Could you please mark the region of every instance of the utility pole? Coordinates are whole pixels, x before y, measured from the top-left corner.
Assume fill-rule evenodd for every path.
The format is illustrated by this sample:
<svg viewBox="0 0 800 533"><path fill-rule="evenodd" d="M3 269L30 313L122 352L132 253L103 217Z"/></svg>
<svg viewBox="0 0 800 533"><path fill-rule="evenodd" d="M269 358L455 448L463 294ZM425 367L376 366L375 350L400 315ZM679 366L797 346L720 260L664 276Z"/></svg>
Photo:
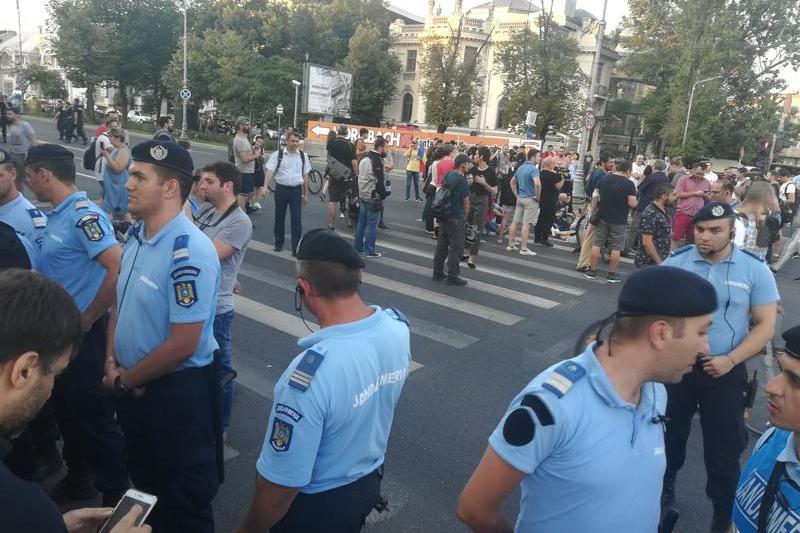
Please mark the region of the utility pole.
<svg viewBox="0 0 800 533"><path fill-rule="evenodd" d="M22 80L23 60L22 38L21 29L21 16L19 0L16 0L17 13L18 17L18 55L15 64L16 83L18 88L23 92L20 104L20 111L24 112L24 101L25 103L24 92L22 86L23 78Z"/></svg>
<svg viewBox="0 0 800 533"><path fill-rule="evenodd" d="M595 97L595 93L599 84L600 66L600 62L603 48L603 42L606 23L606 16L608 0L604 0L602 15L598 25L598 33L596 41L596 51L592 66L590 85L587 97L587 115L589 111L594 112ZM589 129L586 128L586 114L581 118L581 137L578 150L581 159L576 169L576 178L573 184L573 197L580 206L585 200L583 161L589 149Z"/></svg>
<svg viewBox="0 0 800 533"><path fill-rule="evenodd" d="M187 88L187 50L188 46L187 31L187 18L188 4L184 4L183 23L183 85L184 89ZM188 99L182 97L182 121L180 139L185 141L188 140L187 133L187 105Z"/></svg>
<svg viewBox="0 0 800 533"><path fill-rule="evenodd" d="M693 84L688 105L687 113L684 130L682 144L682 148L685 147L687 136L689 123L693 104L693 99L695 91L698 85L710 81L717 79L723 78L723 76L716 76L704 79L698 81Z"/></svg>
<svg viewBox="0 0 800 533"><path fill-rule="evenodd" d="M302 83L296 80L292 80L292 84L294 85L295 91L294 108L293 127L293 131L296 131L297 129L298 100L299 88Z"/></svg>

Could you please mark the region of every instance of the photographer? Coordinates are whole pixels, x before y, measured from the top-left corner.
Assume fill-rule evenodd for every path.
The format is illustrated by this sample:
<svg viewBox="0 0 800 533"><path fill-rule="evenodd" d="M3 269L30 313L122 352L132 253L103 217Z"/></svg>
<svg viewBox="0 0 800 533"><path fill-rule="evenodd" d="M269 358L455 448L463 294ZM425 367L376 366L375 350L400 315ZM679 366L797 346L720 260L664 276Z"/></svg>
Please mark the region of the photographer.
<svg viewBox="0 0 800 533"><path fill-rule="evenodd" d="M358 185L360 202L358 220L355 233L355 249L369 258L379 258L382 254L375 251L375 244L378 224L384 200L388 195L385 186L385 180L383 159L386 155L386 140L382 137L376 137L372 148L359 162L359 168Z"/></svg>

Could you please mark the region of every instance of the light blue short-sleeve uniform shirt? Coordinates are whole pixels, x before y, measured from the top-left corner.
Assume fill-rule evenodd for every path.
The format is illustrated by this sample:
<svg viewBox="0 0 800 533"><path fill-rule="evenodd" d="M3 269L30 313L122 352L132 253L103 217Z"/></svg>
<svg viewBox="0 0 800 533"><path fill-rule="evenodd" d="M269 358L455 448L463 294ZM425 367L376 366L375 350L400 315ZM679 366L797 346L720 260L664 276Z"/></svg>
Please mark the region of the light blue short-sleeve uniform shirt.
<svg viewBox="0 0 800 533"><path fill-rule="evenodd" d="M123 253L121 271L117 287L117 316L114 347L116 359L122 367L130 369L169 338L171 324L204 323L196 352L181 365L180 369L205 366L213 362L213 353L218 347L213 335L213 323L220 280L220 265L216 251L211 241L181 212L148 240L145 225L141 223L131 228Z"/></svg>
<svg viewBox="0 0 800 533"><path fill-rule="evenodd" d="M262 477L276 484L295 488L304 493L319 493L351 483L369 474L383 464L393 417L411 362L409 329L404 317L394 310L372 306L373 314L359 321L324 328L298 341L298 346L305 350L292 361L275 386L274 401L261 454L257 462L257 470Z"/></svg>
<svg viewBox="0 0 800 533"><path fill-rule="evenodd" d="M118 245L112 225L104 211L88 199L85 192L79 191L71 195L49 213L42 243L40 258L42 273L62 285L72 296L81 313L85 311L94 299L106 275L106 270L95 258L113 246Z"/></svg>
<svg viewBox="0 0 800 533"><path fill-rule="evenodd" d="M41 248L43 242L47 220L45 215L20 193L15 199L4 205L0 205L0 220L10 225L19 233L23 235L30 241L35 244L37 248Z"/></svg>
<svg viewBox="0 0 800 533"><path fill-rule="evenodd" d="M519 532L555 533L578 532L608 533L631 532L656 532L659 523L662 480L666 464L663 426L652 419L666 411L666 390L662 384L646 383L642 387L639 405L635 406L623 400L617 393L593 351L594 345L578 356L552 366L535 378L514 398L502 420L489 438L489 445L506 463L525 474L521 486L520 512L514 529Z"/></svg>
<svg viewBox="0 0 800 533"><path fill-rule="evenodd" d="M702 257L694 244L674 251L662 264L682 268L699 275L709 281L716 290L719 306L713 315L712 325L708 332L710 355L726 355L738 346L749 332L751 308L777 302L780 299L774 277L766 264L755 256L734 246L730 256L726 259L713 264Z"/></svg>

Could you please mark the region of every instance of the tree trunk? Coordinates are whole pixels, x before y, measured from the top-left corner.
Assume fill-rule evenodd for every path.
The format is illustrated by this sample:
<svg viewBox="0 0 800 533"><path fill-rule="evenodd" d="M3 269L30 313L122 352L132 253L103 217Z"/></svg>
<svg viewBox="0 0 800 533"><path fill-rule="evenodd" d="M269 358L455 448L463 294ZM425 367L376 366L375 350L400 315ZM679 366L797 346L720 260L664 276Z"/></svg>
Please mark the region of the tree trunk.
<svg viewBox="0 0 800 533"><path fill-rule="evenodd" d="M127 123L128 106L128 102L127 85L122 82L118 82L118 93L115 99L117 102L121 103L121 113L120 122L122 127L126 127Z"/></svg>

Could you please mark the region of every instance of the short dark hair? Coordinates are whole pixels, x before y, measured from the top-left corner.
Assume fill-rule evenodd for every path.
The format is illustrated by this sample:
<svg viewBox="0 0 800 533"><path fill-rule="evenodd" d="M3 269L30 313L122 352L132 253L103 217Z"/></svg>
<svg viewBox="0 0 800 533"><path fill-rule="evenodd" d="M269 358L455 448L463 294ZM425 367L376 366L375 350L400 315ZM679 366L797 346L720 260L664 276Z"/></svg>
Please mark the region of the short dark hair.
<svg viewBox="0 0 800 533"><path fill-rule="evenodd" d="M0 270L0 301L4 302L0 310L0 338L4 339L0 345L0 366L31 350L38 353L43 371L47 373L51 372L54 362L66 354L71 357L77 352L82 340L80 313L73 299L65 289L55 282L35 272L18 269Z"/></svg>
<svg viewBox="0 0 800 533"><path fill-rule="evenodd" d="M194 176L186 175L182 173L173 171L164 167L156 165L152 165L156 174L162 183L168 180L173 179L178 181L180 187L181 199L181 204L184 204L187 200L190 194L194 181Z"/></svg>
<svg viewBox="0 0 800 533"><path fill-rule="evenodd" d="M659 198L664 195L672 192L676 188L670 183L659 183L655 190L654 198Z"/></svg>
<svg viewBox="0 0 800 533"><path fill-rule="evenodd" d="M607 162L612 159L613 159L613 155L609 152L605 151L607 152L602 152L600 153L598 162L603 163Z"/></svg>
<svg viewBox="0 0 800 533"><path fill-rule="evenodd" d="M734 188L735 190L734 183L729 179L725 178L721 178L717 180L720 184L722 188L723 191L726 191L733 195L734 193Z"/></svg>
<svg viewBox="0 0 800 533"><path fill-rule="evenodd" d="M172 121L172 117L164 115L166 116L160 116L158 120L158 124L162 129L171 119Z"/></svg>
<svg viewBox="0 0 800 533"><path fill-rule="evenodd" d="M386 146L386 139L381 136L379 136L375 138L373 145L374 148L378 148Z"/></svg>
<svg viewBox="0 0 800 533"><path fill-rule="evenodd" d="M76 172L74 159L59 159L57 160L44 160L31 163L25 166L30 168L35 172L44 169L49 170L59 181L74 184L76 180Z"/></svg>
<svg viewBox="0 0 800 533"><path fill-rule="evenodd" d="M202 172L207 172L215 174L221 186L230 181L233 185L233 191L234 195L238 195L241 189L241 172L232 164L225 161L219 161L206 165L202 168Z"/></svg>
<svg viewBox="0 0 800 533"><path fill-rule="evenodd" d="M527 159L532 159L532 158L540 153L538 149L532 148L527 154Z"/></svg>
<svg viewBox="0 0 800 533"><path fill-rule="evenodd" d="M484 162L488 162L491 157L491 153L488 147L484 146L481 146L476 149L476 153L481 157Z"/></svg>
<svg viewBox="0 0 800 533"><path fill-rule="evenodd" d="M365 128L360 128L359 131L359 135L361 136L365 135L369 133L369 130Z"/></svg>
<svg viewBox="0 0 800 533"><path fill-rule="evenodd" d="M289 133L288 131L286 138L287 138L287 142L290 138L294 137L300 140L300 134L296 132L292 131L291 131Z"/></svg>
<svg viewBox="0 0 800 533"><path fill-rule="evenodd" d="M361 282L359 269L350 268L338 262L310 260L299 260L297 264L297 276L308 281L313 288L317 296L328 299L332 298L352 295L358 291Z"/></svg>
<svg viewBox="0 0 800 533"><path fill-rule="evenodd" d="M685 318L656 315L649 315L647 316L622 316L615 319L609 336L613 340L621 340L619 341L638 339L647 329L651 324L657 321L665 321L671 324L675 331L675 336L679 338L684 335Z"/></svg>
<svg viewBox="0 0 800 533"><path fill-rule="evenodd" d="M626 172L631 170L632 166L630 161L625 160L621 160L616 162L615 167L616 165L616 171L622 172Z"/></svg>

